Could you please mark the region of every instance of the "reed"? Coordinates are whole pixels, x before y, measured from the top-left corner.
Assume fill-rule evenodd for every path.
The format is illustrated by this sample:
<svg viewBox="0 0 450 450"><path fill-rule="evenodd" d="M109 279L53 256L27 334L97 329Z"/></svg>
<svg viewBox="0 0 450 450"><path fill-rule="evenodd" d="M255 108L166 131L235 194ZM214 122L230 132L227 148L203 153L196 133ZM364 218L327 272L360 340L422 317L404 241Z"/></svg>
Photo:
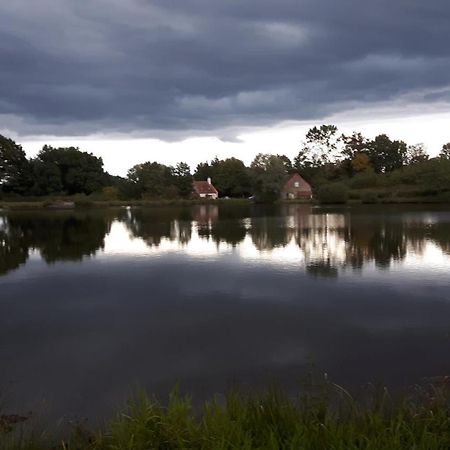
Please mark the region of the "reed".
<svg viewBox="0 0 450 450"><path fill-rule="evenodd" d="M231 391L224 397L218 397L206 402L199 408L194 408L189 395L181 395L177 389L171 393L167 406L144 394L137 395L123 411L119 412L104 429L93 432L77 429L71 436L64 440L51 439L49 435L20 436L16 433L3 433L0 442L1 450L124 450L169 449L274 449L316 450L349 449L385 450L408 449L441 450L450 448L450 432L449 387L443 384L417 388L400 399L393 400L386 390L370 392L357 401L344 388L328 383L320 388L293 398L275 387L261 394L247 394L237 391Z"/></svg>

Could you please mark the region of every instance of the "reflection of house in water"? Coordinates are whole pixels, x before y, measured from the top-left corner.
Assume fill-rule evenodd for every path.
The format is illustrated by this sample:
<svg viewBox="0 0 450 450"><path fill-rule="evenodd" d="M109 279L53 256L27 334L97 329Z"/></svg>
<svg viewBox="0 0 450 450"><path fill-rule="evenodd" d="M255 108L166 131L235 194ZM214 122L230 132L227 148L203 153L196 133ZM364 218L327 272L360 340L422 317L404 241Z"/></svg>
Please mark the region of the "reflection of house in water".
<svg viewBox="0 0 450 450"><path fill-rule="evenodd" d="M217 205L196 205L193 210L193 218L194 219L197 232L200 237L209 238L211 234L212 225L213 221L218 220L219 216L219 209Z"/></svg>
<svg viewBox="0 0 450 450"><path fill-rule="evenodd" d="M343 214L311 214L309 215L301 215L291 216L289 220L295 232L295 241L304 253L305 261L307 265L316 265L333 267L345 265L348 249L349 223L348 218Z"/></svg>
<svg viewBox="0 0 450 450"><path fill-rule="evenodd" d="M218 205L211 205L198 205L194 206L192 214L193 220L200 224L205 224L210 222L219 218L219 209Z"/></svg>

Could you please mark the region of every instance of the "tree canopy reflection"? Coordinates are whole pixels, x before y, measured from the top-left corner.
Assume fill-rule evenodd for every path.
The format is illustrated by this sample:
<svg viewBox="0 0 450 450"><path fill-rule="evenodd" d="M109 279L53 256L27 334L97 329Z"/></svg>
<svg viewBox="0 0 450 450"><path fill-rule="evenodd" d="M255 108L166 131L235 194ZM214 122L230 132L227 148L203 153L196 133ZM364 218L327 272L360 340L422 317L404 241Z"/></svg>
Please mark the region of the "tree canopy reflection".
<svg viewBox="0 0 450 450"><path fill-rule="evenodd" d="M109 212L79 212L71 211L49 212L20 212L9 214L0 218L1 225L0 230L0 275L8 273L27 261L32 250L38 251L45 262L49 264L59 261L79 261L86 257L95 255L98 250L103 248L105 237L110 229L112 221L118 218L121 214Z"/></svg>
<svg viewBox="0 0 450 450"><path fill-rule="evenodd" d="M417 212L407 213L385 210L381 211L358 209L324 209L301 205L289 205L267 208L256 206L248 206L237 208L209 204L192 207L138 208L124 210L40 212L11 213L0 217L0 276L18 268L28 260L31 251L37 250L45 262L52 263L59 261L78 261L85 257L93 256L101 249L114 221L119 221L124 224L133 238L141 238L149 248L158 249L164 240L174 243L182 249L197 242L210 241L217 246L224 244L242 250L250 246L258 252L266 255L276 250L277 256L282 263L284 249L288 247L290 252L294 249L301 257L296 260L299 266L312 276L335 277L344 269L361 270L367 263L372 263L380 269L388 269L394 262L403 260L411 253L423 255L428 243L436 244L445 254L450 254L450 213L443 211L432 213Z"/></svg>

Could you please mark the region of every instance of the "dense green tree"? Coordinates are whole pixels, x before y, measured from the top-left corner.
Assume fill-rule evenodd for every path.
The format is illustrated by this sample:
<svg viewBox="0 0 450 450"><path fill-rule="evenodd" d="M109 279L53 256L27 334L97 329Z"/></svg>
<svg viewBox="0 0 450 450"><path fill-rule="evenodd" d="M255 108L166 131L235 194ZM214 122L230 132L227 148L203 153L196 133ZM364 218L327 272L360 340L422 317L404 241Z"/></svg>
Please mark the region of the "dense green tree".
<svg viewBox="0 0 450 450"><path fill-rule="evenodd" d="M400 168L405 164L406 160L407 146L405 142L396 140L392 142L387 135L381 134L369 143L369 156L375 172L380 173L390 172Z"/></svg>
<svg viewBox="0 0 450 450"><path fill-rule="evenodd" d="M155 162L146 162L133 166L128 172L128 178L135 186L135 191L138 196L144 195L155 198L165 197L168 193L172 194L173 189L176 189L173 183L172 169L162 164Z"/></svg>
<svg viewBox="0 0 450 450"><path fill-rule="evenodd" d="M282 161L283 161L285 168L287 172L292 171L294 167L293 166L292 162L289 157L288 157L285 155L281 155L277 154L276 156Z"/></svg>
<svg viewBox="0 0 450 450"><path fill-rule="evenodd" d="M58 168L60 173L62 189L68 194L84 193L89 194L98 190L107 184L107 177L103 169L103 160L89 153L80 151L79 149L74 147L60 148L55 148L45 145L36 158L47 165L52 164Z"/></svg>
<svg viewBox="0 0 450 450"><path fill-rule="evenodd" d="M251 192L251 183L249 171L241 160L234 158L228 158L228 159L217 161L213 167L214 170L212 179L215 186L218 190L221 196L236 197L248 196Z"/></svg>
<svg viewBox="0 0 450 450"><path fill-rule="evenodd" d="M2 191L20 194L25 194L29 188L31 182L30 175L30 167L24 151L21 146L17 144L12 140L1 135L0 136L0 187Z"/></svg>
<svg viewBox="0 0 450 450"><path fill-rule="evenodd" d="M173 180L175 187L176 185L178 195L182 197L189 197L192 192L192 183L193 179L191 174L189 165L183 162L179 162L176 166L172 171Z"/></svg>
<svg viewBox="0 0 450 450"><path fill-rule="evenodd" d="M32 180L32 185L30 189L30 194L38 196L63 192L63 188L60 169L56 164L42 161L38 159L34 159L30 161Z"/></svg>
<svg viewBox="0 0 450 450"><path fill-rule="evenodd" d="M195 171L193 176L195 180L200 181L204 181L208 179L206 178L210 178L213 179L215 174L213 165L208 162L204 162L198 164Z"/></svg>
<svg viewBox="0 0 450 450"><path fill-rule="evenodd" d="M251 183L249 171L242 161L234 157L220 160L217 157L209 163L207 162L198 164L194 176L194 180L205 180L210 177L214 185L219 191L220 196L237 197L248 196L251 192Z"/></svg>
<svg viewBox="0 0 450 450"><path fill-rule="evenodd" d="M284 160L278 156L274 155L260 153L255 158L251 164L251 173L254 191L258 200L272 202L279 198L281 193L282 188L287 176L287 172Z"/></svg>

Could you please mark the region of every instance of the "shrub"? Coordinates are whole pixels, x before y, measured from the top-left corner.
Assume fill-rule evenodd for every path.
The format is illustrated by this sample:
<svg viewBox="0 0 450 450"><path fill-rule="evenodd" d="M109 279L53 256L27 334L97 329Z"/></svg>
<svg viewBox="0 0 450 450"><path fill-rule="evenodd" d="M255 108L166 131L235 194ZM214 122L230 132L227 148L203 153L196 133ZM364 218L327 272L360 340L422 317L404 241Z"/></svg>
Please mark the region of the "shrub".
<svg viewBox="0 0 450 450"><path fill-rule="evenodd" d="M381 182L381 175L377 175L374 171L370 169L356 175L349 181L349 184L352 189L356 189L371 188L378 186Z"/></svg>
<svg viewBox="0 0 450 450"><path fill-rule="evenodd" d="M349 197L348 188L344 184L340 183L333 183L320 187L317 193L318 200L322 203L327 204L339 204L346 203Z"/></svg>
<svg viewBox="0 0 450 450"><path fill-rule="evenodd" d="M361 196L362 203L369 204L377 203L378 201L378 196L376 192L372 191L365 191Z"/></svg>

